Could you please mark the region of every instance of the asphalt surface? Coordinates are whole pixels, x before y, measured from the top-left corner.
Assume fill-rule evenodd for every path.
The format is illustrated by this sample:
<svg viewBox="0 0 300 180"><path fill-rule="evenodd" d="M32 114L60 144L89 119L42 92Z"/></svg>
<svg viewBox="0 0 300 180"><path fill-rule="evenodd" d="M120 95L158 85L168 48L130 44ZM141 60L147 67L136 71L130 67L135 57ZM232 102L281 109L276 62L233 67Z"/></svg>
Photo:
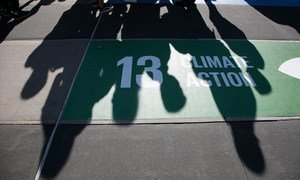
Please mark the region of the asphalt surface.
<svg viewBox="0 0 300 180"><path fill-rule="evenodd" d="M300 18L299 7L279 7L240 5L212 5L200 4L189 8L188 13L179 6L142 4L116 4L113 13L100 16L92 8L89 1L34 1L26 5L23 10L32 10L32 15L24 20L1 24L0 39L0 141L0 179L169 179L300 179L300 122L298 117L285 117L254 122L215 122L199 123L195 120L187 123L172 123L172 119L160 124L141 124L119 125L72 125L68 124L60 125L55 124L58 120L74 77L94 31L94 39L235 39L300 41L300 24L296 21ZM159 24L154 17L163 17ZM210 11L215 11L215 16L209 15ZM22 0L20 5L24 5L27 1Z"/></svg>

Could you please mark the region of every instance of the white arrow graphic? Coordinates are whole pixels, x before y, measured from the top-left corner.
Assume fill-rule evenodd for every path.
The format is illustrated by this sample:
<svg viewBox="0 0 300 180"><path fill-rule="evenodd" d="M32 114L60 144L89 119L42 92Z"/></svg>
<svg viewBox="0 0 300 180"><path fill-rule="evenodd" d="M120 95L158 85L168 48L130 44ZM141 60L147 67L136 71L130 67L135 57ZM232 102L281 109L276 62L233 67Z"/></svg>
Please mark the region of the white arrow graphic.
<svg viewBox="0 0 300 180"><path fill-rule="evenodd" d="M280 65L279 69L278 70L283 73L295 78L300 79L300 57L296 57L298 58L294 58L287 61Z"/></svg>

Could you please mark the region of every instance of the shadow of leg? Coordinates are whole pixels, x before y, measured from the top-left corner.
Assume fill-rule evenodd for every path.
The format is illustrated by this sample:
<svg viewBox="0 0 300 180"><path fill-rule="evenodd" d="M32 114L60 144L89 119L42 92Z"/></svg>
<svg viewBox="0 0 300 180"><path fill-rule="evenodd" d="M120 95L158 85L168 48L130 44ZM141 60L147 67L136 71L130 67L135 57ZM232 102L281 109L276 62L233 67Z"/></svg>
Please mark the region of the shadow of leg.
<svg viewBox="0 0 300 180"><path fill-rule="evenodd" d="M265 163L262 151L259 145L259 141L255 135L254 132L254 123L252 122L227 122L230 127L231 131L233 137L237 152L242 162L251 170L259 174L263 173L265 169Z"/></svg>

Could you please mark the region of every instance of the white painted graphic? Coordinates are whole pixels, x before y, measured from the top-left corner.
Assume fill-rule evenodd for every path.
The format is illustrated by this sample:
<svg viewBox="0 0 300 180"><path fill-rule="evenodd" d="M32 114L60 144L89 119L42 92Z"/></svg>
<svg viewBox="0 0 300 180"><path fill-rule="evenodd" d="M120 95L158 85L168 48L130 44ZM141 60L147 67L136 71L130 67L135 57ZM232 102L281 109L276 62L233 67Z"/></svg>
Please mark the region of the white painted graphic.
<svg viewBox="0 0 300 180"><path fill-rule="evenodd" d="M171 56L168 63L169 71L168 69L168 74L172 75L177 78L182 76L178 75L185 71L186 77L185 81L179 78L180 82L186 82L186 87L209 87L213 86L218 87L244 87L257 86L250 74L246 72L231 71L227 72L222 72L222 70L228 69L235 69L244 66L244 67L253 68L253 66L249 65L247 61L241 61L240 65L237 61L247 58L245 55L243 58L231 57L233 56L228 57L224 56L220 57L214 56L213 57L207 56L201 56L201 60L202 64L197 61L195 57L189 54L177 56L171 53ZM123 88L131 88L132 84L132 76L135 77L135 83L139 86L145 88L158 88L163 82L163 75L161 71L160 72L161 63L159 58L155 56L143 56L138 59L136 65L141 67L144 69L142 74L133 74L133 67L135 63L133 63L133 56L127 56L122 59L118 61L117 66L122 66L122 71L120 87ZM195 74L194 69L200 68L205 69L210 68L215 69L209 72L199 72ZM147 61L151 63L150 67L145 66ZM236 63L231 63L230 58L234 59ZM152 77L148 77L151 73ZM221 71L213 71L215 70L221 70ZM219 60L222 59L223 61Z"/></svg>
<svg viewBox="0 0 300 180"><path fill-rule="evenodd" d="M280 65L279 69L278 70L283 73L295 78L300 79L300 57L296 57L298 58L294 58L287 61Z"/></svg>
<svg viewBox="0 0 300 180"><path fill-rule="evenodd" d="M254 68L247 56L238 56L234 55L230 56L194 56L188 53L186 54L182 54L175 49L171 44L169 44L170 50L170 58L167 63L168 69L168 74L174 76L179 82L181 86L192 87L245 87L256 86L256 83L249 73L244 70ZM146 55L139 58L135 61L133 56L127 56L118 61L117 66L122 68L120 88L131 88L133 83L144 88L158 88L163 83L164 79L163 74L160 69L161 65L161 61L157 56ZM142 74L141 71L137 73L133 69L137 68L138 67L143 69Z"/></svg>
<svg viewBox="0 0 300 180"><path fill-rule="evenodd" d="M144 74L136 74L136 83L141 87L150 88L154 87L153 88L157 87L162 84L163 80L162 71L158 70L161 66L160 59L154 56L141 56L137 61L137 66L141 66L145 68L143 72L149 73L147 74L152 74L152 78L153 80L148 79L150 78L146 78ZM131 88L131 81L133 61L133 56L127 56L122 59L118 61L117 66L123 66L121 79L121 83L120 87L123 88ZM146 67L146 61L150 61L152 65L150 67Z"/></svg>

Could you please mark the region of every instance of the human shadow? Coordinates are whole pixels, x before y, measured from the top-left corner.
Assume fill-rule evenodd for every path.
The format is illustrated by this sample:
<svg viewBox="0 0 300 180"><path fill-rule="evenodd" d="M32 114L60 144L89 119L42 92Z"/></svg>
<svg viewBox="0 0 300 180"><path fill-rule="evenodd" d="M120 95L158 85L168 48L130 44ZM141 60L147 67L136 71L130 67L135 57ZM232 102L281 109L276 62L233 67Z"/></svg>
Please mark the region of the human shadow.
<svg viewBox="0 0 300 180"><path fill-rule="evenodd" d="M300 19L300 15L299 11L300 11L299 7L283 6L261 6L251 5L252 0L244 0L263 15L271 20L276 23L282 24L283 25L287 25L293 28L299 33L300 33L300 23L296 20L299 19Z"/></svg>
<svg viewBox="0 0 300 180"><path fill-rule="evenodd" d="M143 46L135 47L132 53L140 57L152 55L144 61L145 68L143 68L149 77L155 81L159 81L160 85L160 92L163 104L165 109L169 112L173 113L178 111L183 108L186 102L186 98L178 81L175 77L168 73L168 61L170 57L170 54L164 52L169 52L169 44L166 42L161 42L158 49L153 43L146 44ZM163 27L161 22L160 11L161 5L153 5L131 4L129 12L125 15L123 27L121 34L121 38L128 39L138 39L149 38L153 39L160 38L168 38L167 33L166 33L170 27L166 28L166 26ZM177 35L183 35L183 32L174 32L175 29L171 28L173 32L168 34ZM157 68L158 71L155 70L151 70L151 68ZM158 57L161 59L152 59ZM139 18L141 15L143 19ZM177 18L174 16L173 20ZM137 48L139 52L137 54Z"/></svg>
<svg viewBox="0 0 300 180"><path fill-rule="evenodd" d="M63 119L76 121L80 120L81 123L87 123L93 119L93 108L97 102L101 102L112 90L113 92L111 103L112 103L112 117L116 122L124 124L130 124L135 118L138 106L138 98L137 94L140 88L134 84L124 88L121 88L121 83L119 78L122 74L122 68L116 68L119 60L125 57L122 49L121 48L124 43L120 41L115 40L124 20L124 15L127 8L125 4L114 6L114 11L110 14L103 14L100 25L96 32L97 35L101 31L105 31L107 27L109 27L110 32L106 33L106 38L112 39L112 42L103 43L96 41L92 42L89 48L89 51L85 58L90 62L86 64L82 64L79 74L83 74L76 79L73 90L69 97L67 106L64 110L64 115ZM109 23L110 26L100 26L103 24ZM88 96L82 95L88 93ZM98 38L96 34L94 38ZM110 56L114 53L114 57ZM73 111L77 108L76 112Z"/></svg>
<svg viewBox="0 0 300 180"><path fill-rule="evenodd" d="M261 74L259 70L264 68L264 61L257 49L246 37L244 33L221 15L213 4L208 4L209 12L209 18L216 28L223 40L206 40L206 43L201 44L201 42L191 41L189 47L179 41L171 41L174 48L179 52L183 54L191 54L194 60L190 59L191 66L196 78L200 79L199 86L209 87L215 102L219 111L229 126L232 134L236 150L240 159L246 167L258 174L262 174L265 169L265 164L264 157L257 138L254 131L254 122L256 118L257 105L253 90L254 89L260 94L264 95L271 92L271 87L266 78ZM189 5L184 8L189 17L190 23L201 27L201 31L193 33L192 37L199 37L204 32L211 39L215 39L214 32L208 28L195 5ZM168 14L162 18L162 22L168 24L170 18L173 14ZM195 61L200 64L203 63L202 66L194 65ZM225 39L243 39L237 41ZM172 9L168 12L172 13Z"/></svg>
<svg viewBox="0 0 300 180"><path fill-rule="evenodd" d="M207 62L212 58L219 58L224 62L230 63L219 66L213 65L208 68L198 68L193 65L193 69L197 77L202 80L206 80L207 84L210 88L214 99L219 110L225 120L229 126L231 130L237 152L244 165L254 172L260 174L264 172L265 168L265 163L262 151L259 145L259 141L254 132L254 120L255 122L257 108L256 101L252 88L262 95L270 93L271 87L267 80L257 69L264 69L264 61L260 54L252 43L246 39L246 37L244 33L219 13L215 5L211 4L208 4L209 12L209 17L224 41L219 40L212 42L201 50L205 53L200 55L207 60L203 60ZM242 39L244 40L239 42L225 39ZM208 47L213 47L217 49L214 53ZM199 54L196 50L192 51L195 55ZM197 11L194 7L189 11ZM247 77L248 81L241 82ZM235 122L238 121L243 121L243 118L247 122ZM240 64L244 60L244 65Z"/></svg>
<svg viewBox="0 0 300 180"><path fill-rule="evenodd" d="M79 64L87 42L84 38L89 38L92 33L94 27L97 19L95 10L89 5L82 5L77 1L69 10L65 11L52 31L46 36L44 41L32 52L24 66L33 70L29 78L25 84L20 95L23 100L28 100L33 98L39 94L44 89L52 74L55 74L55 76L45 103L41 111L41 115L40 119L43 126L44 138L44 146L42 152L44 151L47 145L53 131L53 126L59 117L58 116L71 84L74 75ZM68 132L62 139L61 136L63 129L62 127L58 127L57 133L54 137L54 141L59 145L53 147L49 152L53 158L47 158L45 165L42 171L42 176L49 178L56 176L57 174L67 161L75 138L86 125L76 127L72 132ZM42 1L31 11L35 14L42 5L48 5L51 1L47 0L48 1ZM66 40L70 38L78 39L74 41ZM59 146L60 142L64 144L64 146ZM66 39L63 41L57 40L59 39ZM79 42L77 43L72 44L72 42Z"/></svg>

